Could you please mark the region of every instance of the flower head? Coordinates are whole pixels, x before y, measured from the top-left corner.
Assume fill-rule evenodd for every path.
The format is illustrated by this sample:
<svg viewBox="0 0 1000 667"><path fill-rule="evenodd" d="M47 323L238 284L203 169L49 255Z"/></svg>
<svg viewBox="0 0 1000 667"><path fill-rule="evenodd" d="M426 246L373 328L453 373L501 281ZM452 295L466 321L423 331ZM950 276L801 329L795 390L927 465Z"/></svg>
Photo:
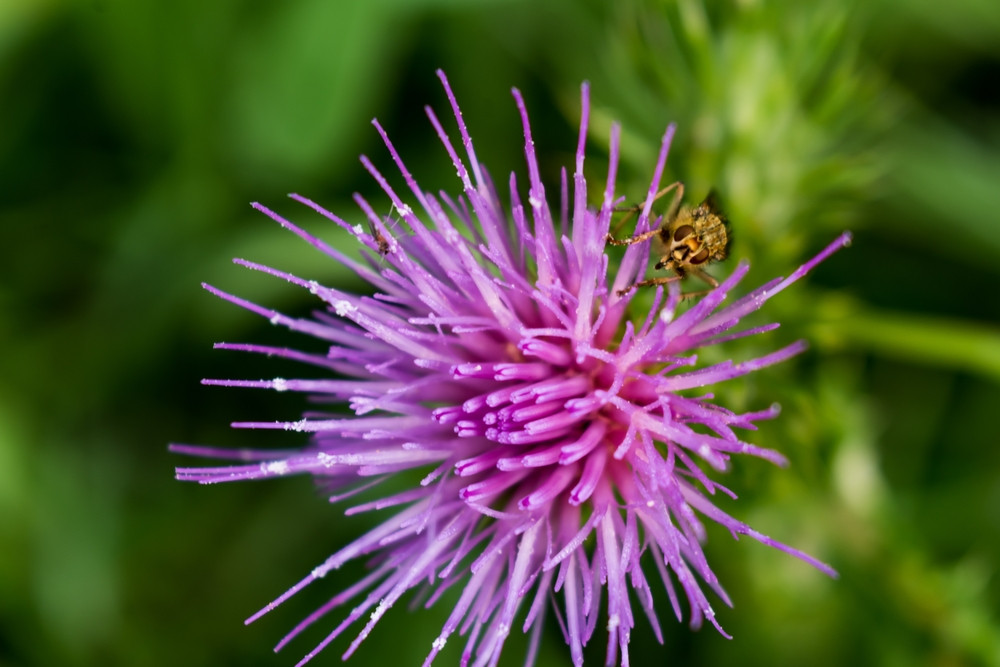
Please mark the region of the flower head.
<svg viewBox="0 0 1000 667"><path fill-rule="evenodd" d="M399 220L391 225L356 195L369 226L353 226L301 196L291 196L351 232L364 248L358 262L257 203L257 208L369 282L375 295L354 294L243 260L236 262L303 286L325 303L322 311L298 320L207 286L208 290L277 324L329 343L326 355L248 344L221 344L217 346L289 358L322 370L321 379L205 380L206 384L307 392L321 403L345 403L350 414L313 412L296 421L235 423L238 428L295 430L312 434L308 447L292 452L238 451L175 445L180 452L252 462L221 467L180 468L178 478L208 483L310 473L336 501L371 490L400 471L425 471L418 486L351 506L348 513L381 510L391 513L381 524L334 554L252 620L352 558L370 558L371 571L300 623L278 647L335 608L354 600L344 619L302 660L303 664L353 623L366 619L344 657L352 653L389 609L411 589L427 589L430 604L452 585L462 593L426 658L429 664L455 632L468 636L462 664L496 665L508 633L517 626L531 632L533 653L550 599L562 598L555 608L575 665L603 617L608 635L607 662L628 664L628 645L638 605L659 637L660 633L644 562L653 566L679 620L686 610L694 627L706 619L721 631L704 588L730 603L703 553L706 519L794 555L832 575L830 567L757 531L723 511L711 499L718 492L734 495L709 475L726 470L734 454L746 454L784 465L783 455L742 441L736 431L777 415L777 407L739 415L715 403L703 389L789 358L804 349L801 341L751 361L698 365L697 349L773 329L775 324L733 332L742 319L848 241L846 233L787 279L776 279L727 305L721 305L749 268L743 262L718 286L681 313L679 283L656 288L653 306L637 325L625 316L636 291L620 293L647 269L649 243L631 245L618 265L609 261L605 241L616 204L615 179L619 153L619 126L611 128L609 173L597 209L590 208L583 167L589 110L589 87L582 85L582 117L573 178L563 172L558 210L552 210L539 171L524 103L518 90L512 91L524 125L528 180L526 201L513 174L510 179L510 208L506 211L479 160L447 79L439 72L462 140L457 148L431 110L426 111L457 171L463 194L455 199L422 191L379 124L374 122L410 192L404 198L364 156L361 161L389 197ZM635 233L651 229L651 210L674 129L667 130Z"/></svg>

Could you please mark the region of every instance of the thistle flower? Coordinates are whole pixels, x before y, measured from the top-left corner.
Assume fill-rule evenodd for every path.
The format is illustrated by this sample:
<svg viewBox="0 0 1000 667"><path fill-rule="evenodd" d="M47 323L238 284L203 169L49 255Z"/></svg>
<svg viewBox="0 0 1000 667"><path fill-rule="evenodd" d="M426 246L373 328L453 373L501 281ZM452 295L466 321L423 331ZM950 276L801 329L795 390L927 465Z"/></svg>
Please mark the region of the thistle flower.
<svg viewBox="0 0 1000 667"><path fill-rule="evenodd" d="M463 194L455 199L422 191L378 122L373 122L411 193L404 199L365 156L361 161L386 193L400 219L390 225L359 195L354 196L370 226L353 226L300 195L291 196L349 231L361 243L364 261L358 262L257 203L253 206L368 281L375 296L354 294L244 260L237 263L284 279L315 294L325 305L310 318L292 318L205 285L210 292L293 331L305 333L330 345L326 355L250 344L220 344L216 347L284 357L321 369L321 379L205 380L204 384L307 392L319 403L346 404L350 414L318 411L295 421L235 422L237 428L294 430L311 434L310 444L298 451L237 451L177 445L175 451L240 461L226 467L179 468L177 478L205 483L310 474L335 501L367 492L402 471L421 470L425 475L415 487L354 505L348 514L384 509L395 514L327 559L247 623L352 559L368 557L371 571L316 610L281 641L278 648L336 608L356 599L343 620L298 664L304 664L358 620L367 618L343 657L349 657L403 595L418 588L432 605L451 586L462 591L424 663L429 665L455 632L467 636L461 664L496 665L506 638L516 624L531 635L528 664L533 662L549 600L562 599L553 606L576 666L601 617L607 620L607 662L626 664L637 604L662 642L645 563L654 566L679 621L686 611L694 628L706 619L723 633L704 588L731 604L703 552L706 519L793 555L834 577L832 568L747 526L712 502L717 492L736 497L709 474L727 470L732 456L743 453L785 466L783 455L742 441L736 432L778 415L777 406L740 415L714 403L705 389L789 358L805 348L800 341L754 360L698 366L697 349L772 330L775 324L733 332L741 320L850 240L845 234L786 279L778 278L723 307L727 296L749 269L746 263L682 313L679 283L655 289L653 305L637 325L625 317L636 291L620 294L648 267L649 243L629 246L617 267L606 254L605 240L618 199L615 189L620 127L611 128L609 170L598 209L590 208L583 166L589 111L589 86L582 85L582 115L572 183L563 169L558 211L552 211L539 171L524 101L512 90L523 123L528 177L527 202L512 174L508 212L479 161L450 85L439 71L461 138L462 155L430 108L426 113L457 170ZM635 233L651 229L651 209L674 131L672 124L666 131Z"/></svg>

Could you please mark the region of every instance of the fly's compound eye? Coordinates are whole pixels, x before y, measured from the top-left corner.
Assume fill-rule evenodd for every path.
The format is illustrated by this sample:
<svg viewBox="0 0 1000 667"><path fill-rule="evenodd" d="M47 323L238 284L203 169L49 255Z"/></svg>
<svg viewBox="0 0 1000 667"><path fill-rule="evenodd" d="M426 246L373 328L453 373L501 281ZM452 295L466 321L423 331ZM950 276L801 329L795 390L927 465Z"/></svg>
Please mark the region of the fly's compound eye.
<svg viewBox="0 0 1000 667"><path fill-rule="evenodd" d="M704 248L688 261L694 265L698 265L706 262L709 258L709 252L707 248Z"/></svg>
<svg viewBox="0 0 1000 667"><path fill-rule="evenodd" d="M685 238L689 236L694 233L694 228L690 225L681 225L674 231L673 238L674 242L680 242Z"/></svg>

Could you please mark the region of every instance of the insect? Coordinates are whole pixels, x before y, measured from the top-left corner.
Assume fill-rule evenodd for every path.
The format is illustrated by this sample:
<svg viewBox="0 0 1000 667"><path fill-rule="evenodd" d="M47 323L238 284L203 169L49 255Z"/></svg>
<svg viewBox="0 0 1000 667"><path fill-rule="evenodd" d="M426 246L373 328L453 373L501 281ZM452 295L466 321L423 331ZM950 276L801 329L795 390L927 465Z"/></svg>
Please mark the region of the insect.
<svg viewBox="0 0 1000 667"><path fill-rule="evenodd" d="M377 252L383 257L389 254L390 248L388 240L374 224L369 221L370 232L377 245Z"/></svg>
<svg viewBox="0 0 1000 667"><path fill-rule="evenodd" d="M685 186L680 182L675 182L657 193L653 199L658 199L672 190L676 190L669 210L663 217L663 222L659 229L652 230L628 239L617 240L609 233L606 238L608 243L616 246L631 245L658 237L665 251L655 266L657 270L667 269L673 272L675 276L666 276L639 281L617 292L621 296L636 288L667 284L693 274L713 287L718 287L718 281L700 268L708 263L724 260L728 253L730 235L725 217L719 210L713 193L709 194L703 202L694 208L679 208ZM681 298L690 298L706 292L685 293Z"/></svg>
<svg viewBox="0 0 1000 667"><path fill-rule="evenodd" d="M389 225L394 226L397 221L393 216L393 213L396 209L394 203L389 214L383 221L383 225L378 225L371 219L368 220L369 231L376 245L378 254L384 257L388 255L391 250L389 239L387 236ZM381 233L384 229L386 234Z"/></svg>

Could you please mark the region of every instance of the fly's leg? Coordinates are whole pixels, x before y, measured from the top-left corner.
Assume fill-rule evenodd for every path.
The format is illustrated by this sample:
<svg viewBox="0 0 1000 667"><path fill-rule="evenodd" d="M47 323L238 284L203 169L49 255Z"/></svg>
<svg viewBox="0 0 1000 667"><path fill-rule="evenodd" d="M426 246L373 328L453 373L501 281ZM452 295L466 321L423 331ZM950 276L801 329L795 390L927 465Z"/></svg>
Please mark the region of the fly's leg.
<svg viewBox="0 0 1000 667"><path fill-rule="evenodd" d="M699 268L695 267L687 267L686 271L690 274L696 276L707 284L711 285L710 289L701 290L694 292L682 293L679 299L684 300L693 298L703 296L719 286L718 281L713 277Z"/></svg>
<svg viewBox="0 0 1000 667"><path fill-rule="evenodd" d="M667 224L673 221L677 214L683 196L684 186L683 182L677 181L663 188L654 195L653 200L654 202L673 190L676 190L665 218ZM655 229L627 239L617 240L610 232L606 236L606 241L610 244L616 246L627 246L645 241L659 234L659 229ZM616 212L626 212L627 214L616 226L616 231L637 212L642 209L639 205L623 209L615 209Z"/></svg>
<svg viewBox="0 0 1000 667"><path fill-rule="evenodd" d="M618 296L623 296L632 290L637 288L655 286L668 284L685 278L688 274L696 276L703 281L711 285L710 289L680 294L680 300L685 300L705 295L710 292L719 285L718 281L713 277L700 269L695 267L686 267L684 274L680 275L659 277L636 282L625 288L617 291Z"/></svg>
<svg viewBox="0 0 1000 667"><path fill-rule="evenodd" d="M634 283L623 289L618 290L617 293L620 296L624 296L634 289L645 287L655 286L668 284L682 279L682 276L667 276L663 277L653 278Z"/></svg>

